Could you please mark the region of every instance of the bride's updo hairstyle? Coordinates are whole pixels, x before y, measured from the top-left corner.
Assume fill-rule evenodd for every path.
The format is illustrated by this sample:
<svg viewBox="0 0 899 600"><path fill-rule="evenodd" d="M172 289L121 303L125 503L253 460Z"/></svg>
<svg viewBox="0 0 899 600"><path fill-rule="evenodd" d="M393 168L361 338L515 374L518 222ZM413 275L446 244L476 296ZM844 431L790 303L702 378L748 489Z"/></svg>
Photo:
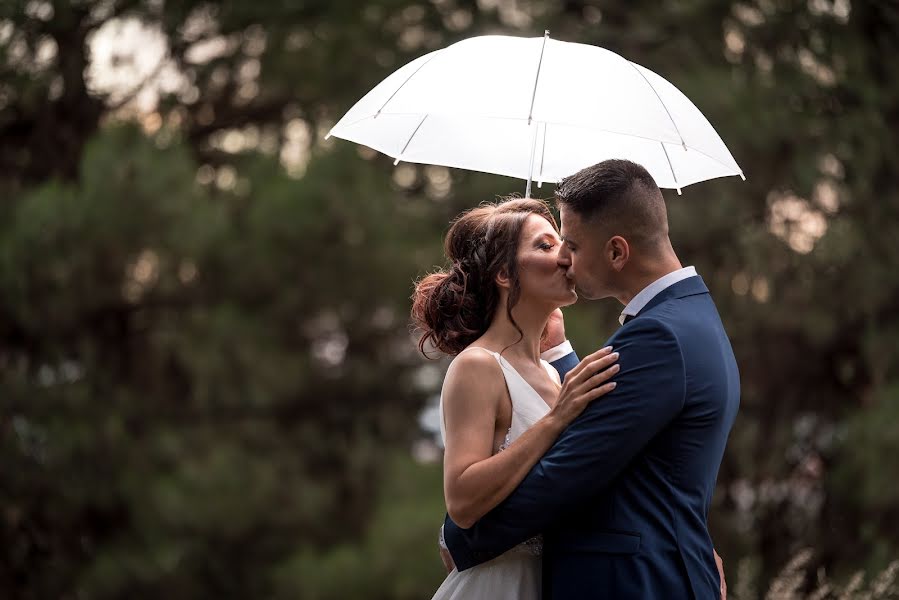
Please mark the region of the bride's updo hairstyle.
<svg viewBox="0 0 899 600"><path fill-rule="evenodd" d="M518 275L517 252L524 223L531 214L545 218L558 232L558 226L546 203L540 200L513 198L494 203L486 203L463 213L453 221L444 241L445 253L450 262L450 266L428 275L417 282L413 296L412 319L423 334L419 342L419 350L426 355L425 347L430 342L438 351L455 356L484 333L494 317L500 298L496 277L503 272L509 277L510 285L506 311L513 325L522 333L510 312L521 296Z"/></svg>

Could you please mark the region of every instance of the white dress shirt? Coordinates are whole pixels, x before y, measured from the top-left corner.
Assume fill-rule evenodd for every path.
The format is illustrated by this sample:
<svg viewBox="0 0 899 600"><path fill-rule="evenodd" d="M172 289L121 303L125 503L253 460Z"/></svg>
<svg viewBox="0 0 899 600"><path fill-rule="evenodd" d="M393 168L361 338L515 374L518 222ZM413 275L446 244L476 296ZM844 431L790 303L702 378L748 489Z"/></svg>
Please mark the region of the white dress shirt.
<svg viewBox="0 0 899 600"><path fill-rule="evenodd" d="M662 291L675 284L687 278L692 277L697 275L695 268L692 265L672 272L658 279L639 292L625 307L619 317L619 323L623 325L627 316L635 316L656 296Z"/></svg>
<svg viewBox="0 0 899 600"><path fill-rule="evenodd" d="M619 317L619 323L623 325L626 317L635 316L658 294L672 285L697 274L693 265L672 272L658 279L639 292L625 307ZM548 362L553 362L565 356L573 351L571 344L567 340L561 344L552 348L541 354L541 358Z"/></svg>
<svg viewBox="0 0 899 600"><path fill-rule="evenodd" d="M541 359L551 363L573 352L573 348L570 341L566 340L561 344L549 349L541 354Z"/></svg>

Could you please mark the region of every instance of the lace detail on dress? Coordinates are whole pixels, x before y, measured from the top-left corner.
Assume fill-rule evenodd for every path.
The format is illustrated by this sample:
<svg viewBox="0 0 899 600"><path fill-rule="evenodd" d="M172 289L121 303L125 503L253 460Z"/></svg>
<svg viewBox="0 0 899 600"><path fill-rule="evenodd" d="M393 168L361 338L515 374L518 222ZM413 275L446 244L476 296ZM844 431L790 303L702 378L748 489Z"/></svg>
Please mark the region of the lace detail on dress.
<svg viewBox="0 0 899 600"><path fill-rule="evenodd" d="M503 442L501 444L498 449L498 452L501 452L508 448L512 441L512 428L510 427L507 432Z"/></svg>
<svg viewBox="0 0 899 600"><path fill-rule="evenodd" d="M538 535L514 547L508 551L509 553L520 554L526 554L534 556L542 556L543 546L543 539L542 535Z"/></svg>

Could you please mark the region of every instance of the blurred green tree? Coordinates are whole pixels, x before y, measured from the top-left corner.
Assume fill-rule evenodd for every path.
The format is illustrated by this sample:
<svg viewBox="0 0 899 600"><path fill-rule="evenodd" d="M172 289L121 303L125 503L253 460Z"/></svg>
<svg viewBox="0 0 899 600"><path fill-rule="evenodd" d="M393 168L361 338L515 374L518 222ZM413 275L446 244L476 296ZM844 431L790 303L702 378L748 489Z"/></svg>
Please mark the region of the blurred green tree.
<svg viewBox="0 0 899 600"><path fill-rule="evenodd" d="M330 124L390 71L418 55L468 36L496 32L535 36L548 27L556 38L602 45L663 74L692 98L718 128L749 179L701 184L669 198L673 242L684 260L697 265L713 292L735 347L744 379L743 404L720 475L711 524L717 546L730 567L746 556L758 564L761 589L799 547L817 548L808 571L823 567L840 576L859 566L880 570L898 553L894 468L899 336L899 155L888 136L899 129L899 86L890 59L899 48L899 6L844 0L669 1L405 0L257 3L189 0L8 0L0 4L0 545L0 591L9 598L211 597L404 598L427 596L441 579L433 540L442 509L439 467L413 464L406 456L422 405L438 390L441 364L423 366L406 325L411 280L442 260L440 238L450 217L482 200L523 189L518 181L433 167L400 165L352 144L321 139ZM594 347L615 327L616 306L592 302L569 310L568 331L582 352Z"/></svg>

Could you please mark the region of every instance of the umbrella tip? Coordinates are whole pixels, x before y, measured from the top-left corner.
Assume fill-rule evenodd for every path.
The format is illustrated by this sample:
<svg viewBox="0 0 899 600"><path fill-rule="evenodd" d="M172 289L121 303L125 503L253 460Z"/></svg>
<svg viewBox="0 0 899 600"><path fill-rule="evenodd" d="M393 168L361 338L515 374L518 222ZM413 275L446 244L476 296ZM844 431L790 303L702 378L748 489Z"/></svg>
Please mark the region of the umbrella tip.
<svg viewBox="0 0 899 600"><path fill-rule="evenodd" d="M324 139L327 140L330 138L331 134L330 130L325 136Z"/></svg>
<svg viewBox="0 0 899 600"><path fill-rule="evenodd" d="M399 161L400 163L400 158L396 158L393 164L394 164L394 166L398 165Z"/></svg>
<svg viewBox="0 0 899 600"><path fill-rule="evenodd" d="M743 181L746 181L746 179L745 175L741 172L740 171L739 175Z"/></svg>
<svg viewBox="0 0 899 600"><path fill-rule="evenodd" d="M550 33L550 30L548 29L546 29L544 33L545 38L546 37L549 37Z"/></svg>
<svg viewBox="0 0 899 600"><path fill-rule="evenodd" d="M676 188L677 193L679 196L682 195L682 191L681 188Z"/></svg>

